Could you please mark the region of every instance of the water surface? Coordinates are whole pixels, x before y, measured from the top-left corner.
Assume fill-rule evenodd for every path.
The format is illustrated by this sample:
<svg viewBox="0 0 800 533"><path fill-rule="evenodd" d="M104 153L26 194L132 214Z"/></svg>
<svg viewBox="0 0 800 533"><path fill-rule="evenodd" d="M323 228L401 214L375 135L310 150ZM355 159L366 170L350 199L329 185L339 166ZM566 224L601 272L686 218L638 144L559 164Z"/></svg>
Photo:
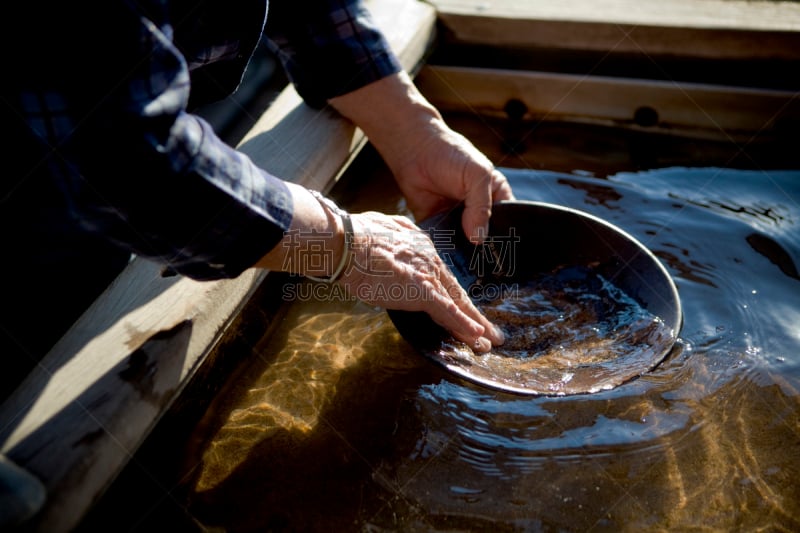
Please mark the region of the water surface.
<svg viewBox="0 0 800 533"><path fill-rule="evenodd" d="M588 266L563 265L550 272L531 273L530 279L510 285L504 291L492 291L492 296L475 300L476 305L484 315L502 330L506 340L502 346L496 346L486 353L477 353L465 343L448 336L424 354L445 365L448 370L477 383L502 390L524 394L560 395L590 393L613 388L650 370L659 363L672 347L676 339L676 332L659 317L653 314L595 269Z"/></svg>
<svg viewBox="0 0 800 533"><path fill-rule="evenodd" d="M505 169L518 198L556 203L584 210L612 222L641 241L661 259L676 282L683 306L684 324L674 349L655 370L611 390L566 397L527 397L490 390L450 375L415 353L398 335L384 311L338 297L309 299L293 303L278 333L264 339L248 368L215 403L186 461L193 466L187 508L204 526L243 531L800 531L800 228L800 171L751 171L714 168L676 167L595 177L588 173L562 173Z"/></svg>

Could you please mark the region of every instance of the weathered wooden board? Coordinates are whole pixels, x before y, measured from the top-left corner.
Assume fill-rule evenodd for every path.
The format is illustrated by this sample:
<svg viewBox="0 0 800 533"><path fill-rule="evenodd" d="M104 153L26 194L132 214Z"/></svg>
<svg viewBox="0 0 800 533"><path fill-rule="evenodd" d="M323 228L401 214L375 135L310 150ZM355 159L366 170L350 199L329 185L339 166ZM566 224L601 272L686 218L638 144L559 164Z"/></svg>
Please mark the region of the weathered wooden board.
<svg viewBox="0 0 800 533"><path fill-rule="evenodd" d="M467 15L477 18L483 16L495 16L520 19L563 20L669 26L681 28L718 28L759 29L771 31L788 30L800 30L800 6L796 2L768 0L655 0L561 0L557 2L547 2L535 0L430 0L442 17L456 14Z"/></svg>
<svg viewBox="0 0 800 533"><path fill-rule="evenodd" d="M181 277L162 277L160 266L136 258L47 355L39 367L0 408L0 441L3 453L42 479L48 491L47 505L30 524L32 530L52 532L68 531L76 526L93 503L110 484L224 334L228 325L267 274L250 269L236 279L202 283ZM277 176L317 189L327 189L364 143L364 135L329 109L313 110L304 105L294 89L287 87L240 144L240 149ZM430 44L435 23L434 8L421 2L402 0L372 0L366 3L408 70L416 69Z"/></svg>
<svg viewBox="0 0 800 533"><path fill-rule="evenodd" d="M443 111L470 111L485 115L506 116L516 111L519 119L589 123L713 139L750 141L755 135L767 136L775 129L783 130L800 125L800 100L796 92L618 78L456 67L425 66L415 81L430 101Z"/></svg>
<svg viewBox="0 0 800 533"><path fill-rule="evenodd" d="M626 53L722 59L796 59L800 53L800 3L786 2L735 0L563 0L557 2L504 0L431 0L438 10L442 25L452 41L474 44L589 51L612 51L618 54Z"/></svg>

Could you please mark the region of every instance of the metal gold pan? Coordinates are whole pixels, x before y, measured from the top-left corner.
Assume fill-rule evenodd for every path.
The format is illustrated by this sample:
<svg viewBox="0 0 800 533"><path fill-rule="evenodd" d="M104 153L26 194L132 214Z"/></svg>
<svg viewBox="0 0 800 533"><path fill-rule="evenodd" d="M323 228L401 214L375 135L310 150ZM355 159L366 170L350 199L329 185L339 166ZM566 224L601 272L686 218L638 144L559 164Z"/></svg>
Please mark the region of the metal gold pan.
<svg viewBox="0 0 800 533"><path fill-rule="evenodd" d="M593 215L563 206L531 201L508 201L496 204L493 208L487 244L477 248L465 238L461 229L461 207L435 216L419 224L432 238L440 256L453 271L462 286L473 296L480 287L514 287L566 268L584 269L611 283L655 319L659 326L658 334L640 335L639 344L626 351L601 360L557 357L536 353L543 343L532 339L530 357L503 357L501 345L488 354L473 353L470 348L460 344L422 312L389 311L389 315L402 336L423 355L463 378L488 387L521 394L563 395L595 392L612 388L650 371L661 362L673 347L682 323L682 311L677 289L670 275L655 255L627 232ZM569 332L565 330L558 346L562 353L571 352ZM594 351L601 344L594 339ZM503 298L503 290L497 289L497 294Z"/></svg>

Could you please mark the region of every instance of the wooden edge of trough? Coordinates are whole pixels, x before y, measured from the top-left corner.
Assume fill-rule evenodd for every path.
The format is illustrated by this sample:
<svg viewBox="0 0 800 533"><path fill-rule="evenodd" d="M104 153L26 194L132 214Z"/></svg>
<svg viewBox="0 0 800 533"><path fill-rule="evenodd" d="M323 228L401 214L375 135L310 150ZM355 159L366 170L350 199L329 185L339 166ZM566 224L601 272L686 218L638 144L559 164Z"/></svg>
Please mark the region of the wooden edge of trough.
<svg viewBox="0 0 800 533"><path fill-rule="evenodd" d="M430 0L437 8L443 32L453 42L523 48L592 51L716 59L798 59L800 55L800 4L789 2L753 2L745 0L673 0L668 3L656 0L564 0L557 2L519 2L515 0Z"/></svg>
<svg viewBox="0 0 800 533"><path fill-rule="evenodd" d="M487 116L510 117L518 120L559 121L614 126L687 137L746 142L787 132L800 124L800 93L789 91L721 86L684 82L671 82L613 77L587 76L542 72L442 66L425 66L416 78L416 84L429 100L442 111L466 111Z"/></svg>
<svg viewBox="0 0 800 533"><path fill-rule="evenodd" d="M201 283L184 277L163 277L161 267L142 259L134 259L44 358L40 365L0 407L0 448L8 457L40 478L47 490L46 506L26 525L26 530L54 532L72 530L113 481L220 340L267 274L251 269L235 279ZM291 86L285 89L240 143L239 148L261 166L284 179L324 191L332 185L366 141L362 132L329 109L315 110L306 106ZM424 2L397 0L370 0L366 4L407 70L416 71L432 41L436 18L435 10Z"/></svg>

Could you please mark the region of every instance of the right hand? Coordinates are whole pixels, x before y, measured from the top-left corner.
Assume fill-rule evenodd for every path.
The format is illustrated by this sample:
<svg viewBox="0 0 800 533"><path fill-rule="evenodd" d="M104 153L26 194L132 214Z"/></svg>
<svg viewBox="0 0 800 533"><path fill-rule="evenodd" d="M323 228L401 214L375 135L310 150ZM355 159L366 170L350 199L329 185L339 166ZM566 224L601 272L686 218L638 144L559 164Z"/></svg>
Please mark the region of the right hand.
<svg viewBox="0 0 800 533"><path fill-rule="evenodd" d="M355 237L351 252L351 261L339 282L346 286L350 293L364 302L388 309L427 312L435 322L450 332L454 337L481 352L490 351L492 345L501 345L504 339L502 331L486 319L474 305L466 292L437 253L433 243L427 234L405 217L391 216L376 212L351 214Z"/></svg>

